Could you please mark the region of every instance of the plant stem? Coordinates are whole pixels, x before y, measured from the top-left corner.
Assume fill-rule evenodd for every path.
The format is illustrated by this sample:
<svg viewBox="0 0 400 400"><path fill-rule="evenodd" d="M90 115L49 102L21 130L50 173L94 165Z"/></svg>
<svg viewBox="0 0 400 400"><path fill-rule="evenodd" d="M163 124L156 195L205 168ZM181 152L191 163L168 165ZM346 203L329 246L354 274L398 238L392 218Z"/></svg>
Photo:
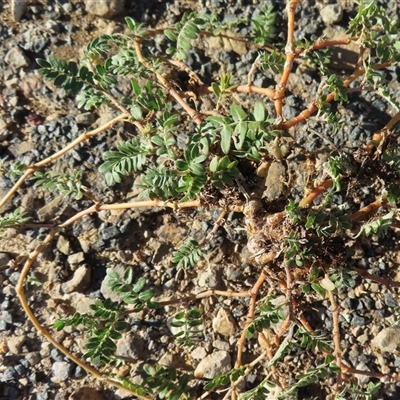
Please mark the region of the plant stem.
<svg viewBox="0 0 400 400"><path fill-rule="evenodd" d="M328 292L331 305L332 312L333 326L333 331L334 353L337 366L340 366L342 362L341 361L342 352L341 351L340 339L339 318L339 308L336 302L335 296L333 292L329 290ZM342 379L341 375L339 374L337 382L339 387L340 387ZM329 275L325 274L325 278L329 279Z"/></svg>
<svg viewBox="0 0 400 400"><path fill-rule="evenodd" d="M168 92L182 107L188 114L193 120L196 124L200 124L203 122L203 118L200 113L190 107L177 92L175 88L173 88L171 84L162 74L154 72L152 67L146 60L143 55L141 48L141 42L137 38L134 42L135 49L139 62L154 73L158 81Z"/></svg>
<svg viewBox="0 0 400 400"><path fill-rule="evenodd" d="M90 138L97 135L105 130L110 128L118 122L129 117L125 114L121 114L107 123L98 128L88 132L84 133L75 140L65 147L59 151L53 154L47 158L39 162L25 168L25 172L19 179L16 183L4 197L0 202L0 209L6 204L8 200L12 198L16 192L22 185L26 179L40 168L54 161L58 158L65 154L81 143Z"/></svg>
<svg viewBox="0 0 400 400"><path fill-rule="evenodd" d="M283 121L282 111L283 107L283 100L285 93L288 80L293 67L293 64L296 56L294 44L295 11L299 0L288 0L287 6L286 8L288 16L288 26L287 43L285 49L286 59L283 72L280 81L277 85L275 91L275 110L276 116L278 123Z"/></svg>

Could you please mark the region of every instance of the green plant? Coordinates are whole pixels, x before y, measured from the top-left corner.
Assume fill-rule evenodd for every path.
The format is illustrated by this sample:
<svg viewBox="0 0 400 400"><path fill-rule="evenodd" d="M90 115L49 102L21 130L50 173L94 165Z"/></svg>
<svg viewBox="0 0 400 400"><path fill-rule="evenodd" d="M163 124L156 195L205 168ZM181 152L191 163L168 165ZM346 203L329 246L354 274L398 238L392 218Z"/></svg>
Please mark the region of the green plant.
<svg viewBox="0 0 400 400"><path fill-rule="evenodd" d="M119 320L119 315L123 313L124 308L120 307L118 302L112 302L109 298L102 302L97 299L96 304L89 306L93 310L93 314L82 314L77 313L69 319L57 321L54 325L55 330L61 330L66 326L77 326L83 323L87 328L90 336L84 348L88 350L83 356L83 358L91 358L93 364L97 365L106 364L117 359L114 354L117 348L116 341L122 337L122 332L126 330L129 325L127 322Z"/></svg>
<svg viewBox="0 0 400 400"><path fill-rule="evenodd" d="M171 322L171 326L182 329L173 336L177 339L177 344L185 346L192 346L196 342L200 341L204 335L202 329L198 328L203 322L199 317L201 316L201 311L198 307L193 309L184 311L175 314Z"/></svg>
<svg viewBox="0 0 400 400"><path fill-rule="evenodd" d="M187 242L178 249L177 251L173 252L171 262L177 265L177 269L183 269L185 270L196 265L196 264L203 256L202 252L197 241L192 238L188 238Z"/></svg>
<svg viewBox="0 0 400 400"><path fill-rule="evenodd" d="M31 219L26 213L22 211L18 208L16 208L13 212L5 214L3 217L0 221L0 234L5 228L10 227L14 227L23 224Z"/></svg>
<svg viewBox="0 0 400 400"><path fill-rule="evenodd" d="M275 305L271 302L271 298L267 297L257 308L254 318L248 326L247 329L247 337L252 338L256 332L260 332L271 327L271 324L277 324L280 320L284 320L285 316L283 310L282 304Z"/></svg>
<svg viewBox="0 0 400 400"><path fill-rule="evenodd" d="M159 399L164 399L164 398L176 400L190 399L193 392L193 390L188 390L187 385L190 379L189 374L184 374L178 375L175 369L166 369L159 366L155 368L149 365L144 365L144 371L148 376L145 380L145 385L151 388L150 393L158 395Z"/></svg>
<svg viewBox="0 0 400 400"><path fill-rule="evenodd" d="M153 289L148 289L144 290L144 286L146 285L146 278L140 277L136 282L132 281L134 277L132 268L127 268L122 278L114 269L107 269L107 273L109 280L108 285L112 291L119 295L124 303L134 306L134 311L141 311L144 307L153 308L157 307L157 303L151 301L155 293Z"/></svg>
<svg viewBox="0 0 400 400"><path fill-rule="evenodd" d="M60 175L52 176L50 172L43 173L39 171L32 176L35 181L35 186L40 186L44 188L42 189L57 190L63 197L74 195L76 200L80 200L83 196L81 178L81 171L74 171L70 174L65 173Z"/></svg>
<svg viewBox="0 0 400 400"><path fill-rule="evenodd" d="M277 14L271 8L264 8L252 22L240 17L228 23L220 23L216 15L185 14L175 26L151 31L129 17L125 19L129 32L116 35L102 35L87 45L82 63L51 58L38 60L40 75L69 94L77 95L78 105L86 110L107 106L120 114L104 126L83 134L56 154L29 167L19 162L1 168L5 178L19 179L0 204L4 205L23 184L32 182L44 190L58 190L62 195L94 201L88 209L83 205L76 214L53 228L25 263L16 289L23 307L37 329L55 346L96 377L105 377L64 348L43 328L32 312L25 296L24 285L28 272L41 251L52 242L57 233L87 215L101 211L147 207L169 207L175 210L197 207L218 208L221 212L211 236L231 211L243 213L245 232L250 256L246 263L253 265L255 281L250 288L214 289L162 299L163 289L154 285L133 268L127 268L122 277L112 269L107 270L110 288L122 301L98 300L91 307L92 312L60 320L53 326L56 330L84 325L89 337L83 358L104 368L106 382L129 389L134 396L146 399L162 398L179 399L208 396L224 387L227 391L225 398L263 399L276 389L281 391L276 398L291 399L299 393L300 388L314 384L340 398L348 394L355 399L363 393L369 399L379 390L378 385L350 389L343 386L345 375L354 375L361 372L347 366L341 350L338 298L362 276L392 288L400 286L388 279L372 275L354 266L351 258L360 240L372 243L371 236L387 234L398 218L400 157L397 143L393 140L395 124L400 120L399 103L380 70L398 64L400 57L398 22L389 20L384 9L373 2L360 4L345 38L294 42L296 0L290 0L287 9L287 44L270 52L267 44L276 34ZM115 355L117 342L128 328L130 314L141 312L144 316L158 312L163 324L172 316L171 325L182 329L174 338L179 345L193 346L210 316L200 311L200 307L185 305L185 312L163 311L163 307L199 301L210 296L237 298L246 297L247 317L236 339L236 361L233 368L207 382L194 380L192 374L148 364L143 369L147 376L141 385L113 376L109 369L112 363L120 361ZM364 144L352 152L335 154L317 163L317 156L306 151L292 130L314 115L321 126L333 126L330 144L342 126L339 110L345 114L344 105L353 101L352 93L366 90L372 91L393 106L396 114ZM62 174L38 171L71 149L122 121L134 125L134 137L117 142L103 154L103 162L99 168L109 186L121 183L128 174L138 178L141 201L102 204L83 185L80 171ZM202 39L213 35L228 40L235 40L257 49L258 55L249 67L245 84L234 72L223 72L208 86L185 63L190 53L202 46ZM289 79L296 62L304 57L311 59L310 65L319 71L318 91L307 94L310 99L294 117L288 118L283 111ZM329 49L354 42L360 45L359 59L353 73L345 75L329 70ZM179 249L172 252L170 260L179 270L195 272L203 255L198 242L190 237ZM328 301L334 328L313 327L306 317L315 299ZM18 207L0 220L0 229L24 226L29 217ZM280 75L275 88L256 87L252 80L259 69ZM280 373L289 354L310 356L299 359L300 371ZM234 38L227 30L234 30L244 23L250 23L250 38ZM266 185L285 184L288 190L271 197L265 193ZM270 175L276 164L292 168L288 178ZM244 359L245 344L258 338L262 346ZM122 81L130 82L130 94L113 95L113 89ZM362 371L372 377L400 381L400 377ZM196 103L205 95L216 104L206 109ZM312 172L304 179L302 157L312 164ZM286 300L276 305L271 301L281 292ZM257 377L247 387L243 383L253 371ZM362 189L371 185L372 196L364 197ZM337 380L337 385L332 388L327 379ZM154 37L160 39L161 46L155 46ZM273 111L264 102L272 100ZM280 328L272 331L279 322Z"/></svg>

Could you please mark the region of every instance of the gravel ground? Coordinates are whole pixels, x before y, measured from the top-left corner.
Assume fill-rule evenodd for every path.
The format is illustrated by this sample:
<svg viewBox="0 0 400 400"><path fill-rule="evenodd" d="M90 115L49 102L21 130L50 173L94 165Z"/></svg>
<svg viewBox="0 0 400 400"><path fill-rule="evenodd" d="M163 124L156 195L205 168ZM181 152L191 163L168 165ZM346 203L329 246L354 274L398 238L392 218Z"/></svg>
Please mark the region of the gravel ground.
<svg viewBox="0 0 400 400"><path fill-rule="evenodd" d="M106 268L124 268L135 264L135 277L145 276L163 299L175 297L177 292L197 293L208 288L247 290L254 284L258 268L247 262L246 237L240 229L243 223L242 215L230 213L225 229L219 229L210 242L204 241L220 214L207 210L176 212L161 210L131 210L123 212L103 213L81 219L73 227L62 232L53 247L46 249L35 265L35 276L44 284L40 287L30 286L26 296L44 326L49 327L61 316L68 316L75 310L83 313L97 298L111 296L105 282ZM78 110L74 99L44 83L36 73L36 57L44 58L51 54L68 59L77 59L88 42L101 33L121 32L124 26L124 16L129 16L152 27L163 27L176 22L185 11L195 10L200 14L214 10L227 20L233 16L255 17L263 5L272 5L279 11L281 32L278 38L284 42L286 29L285 1L161 0L126 0L124 11L113 17L108 9L104 19L95 14L94 1L36 1L32 0L19 21L13 21L9 4L0 4L0 134L0 154L5 166L16 160L29 165L54 153L90 127L100 125L114 116L111 112L91 113ZM15 260L28 254L48 233L42 228L28 231L6 230L0 240L0 361L0 399L122 399L125 394L96 381L41 338L23 313L15 293L20 268ZM143 317L140 313L132 318L132 329L119 345L120 355L137 361L113 371L122 375L135 376L146 361L193 370L206 355L215 354L220 359L234 360L236 341L247 310L245 301L217 298L202 301L204 310L231 332L224 336L209 322L204 328L205 341L183 354L172 338L170 328L163 323L165 316L174 314L178 309L171 306ZM354 287L340 295L343 358L355 368L394 373L400 365L400 330L391 327L396 320L394 311L398 304L397 292L358 277ZM313 154L321 161L336 149L313 131L329 138L340 151L353 153L390 119L393 110L373 93L354 94L343 116L346 122L334 137L317 120L296 128L296 136L305 154ZM92 141L90 146L81 146L55 162L53 171L59 173L78 167L85 171L85 184L104 203L130 201L137 195L133 176L110 190L97 168L103 162L102 154L113 146L116 139L126 139L133 128L120 123L111 131L103 133ZM330 28L329 35L337 34L355 13L352 1L333 2L313 0L299 7L296 40L315 40ZM66 201L61 197L25 185L1 212L21 207L37 221L43 223L63 221L91 204L86 201ZM360 245L354 257L357 266L373 273L399 280L397 269L400 264L398 229L383 239L375 238ZM223 47L209 57L191 53L187 64L208 82L224 68L245 81L252 61L258 54L254 51ZM288 118L297 114L319 89L312 71L297 66L289 82L289 91L284 110ZM185 276L175 280L176 271L170 261L171 251L188 236L196 238L202 245L208 261L200 264ZM329 330L332 325L328 301L316 299L306 311L311 323ZM56 334L57 339L74 352L80 352L83 333L77 330L69 329ZM365 176L362 180L364 187L359 203L360 208L374 200L380 191L373 177ZM310 386L299 392L299 398L328 398L329 387ZM386 384L375 399L400 399L400 386ZM399 90L400 71L398 67L389 69L387 79L391 88ZM350 50L336 63L337 71L347 71L354 55ZM400 6L397 1L379 2L387 8L390 17L400 17ZM288 171L299 179L299 153L288 161ZM287 372L295 372L302 361L300 354L287 359ZM13 186L8 179L0 177L0 199ZM272 79L258 72L254 83L266 86L271 85ZM257 351L257 344L252 343L246 350L246 357ZM357 376L359 384L368 384L368 377ZM330 2L338 8L329 14L326 9ZM302 193L293 191L293 199L299 199ZM248 33L244 27L240 34L244 36Z"/></svg>

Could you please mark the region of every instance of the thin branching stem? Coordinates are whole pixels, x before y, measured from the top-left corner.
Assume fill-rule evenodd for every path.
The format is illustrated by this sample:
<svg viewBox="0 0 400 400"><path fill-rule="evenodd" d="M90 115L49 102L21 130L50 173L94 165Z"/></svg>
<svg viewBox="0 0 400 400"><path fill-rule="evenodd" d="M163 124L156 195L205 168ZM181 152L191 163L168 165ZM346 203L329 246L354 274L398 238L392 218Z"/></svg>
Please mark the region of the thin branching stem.
<svg viewBox="0 0 400 400"><path fill-rule="evenodd" d="M130 114L129 110L128 110L110 93L104 90L100 90L117 108L124 114L128 117ZM129 117L129 122L136 126L139 130L139 131L143 131L143 126L140 122L133 119L133 117Z"/></svg>
<svg viewBox="0 0 400 400"><path fill-rule="evenodd" d="M293 281L292 274L290 268L287 264L286 261L287 261L285 258L284 263L284 268L286 275L286 294L285 292L287 302L288 304L288 316L290 321L293 321L293 300L292 295Z"/></svg>
<svg viewBox="0 0 400 400"><path fill-rule="evenodd" d="M195 295L189 296L182 298L167 300L156 303L161 306L165 306L175 304L185 303L200 299L201 299L213 296L237 297L250 297L251 295L249 291L240 292L226 291L220 290L210 289L206 291Z"/></svg>
<svg viewBox="0 0 400 400"><path fill-rule="evenodd" d="M16 192L22 185L26 180L32 174L42 167L54 161L68 152L81 143L92 137L97 135L102 132L114 126L118 122L122 120L127 119L129 116L125 114L121 114L107 123L98 128L88 132L84 133L68 145L59 151L51 155L45 159L39 162L25 168L25 172L18 180L15 184L0 202L0 209L6 204L8 200L12 198Z"/></svg>
<svg viewBox="0 0 400 400"><path fill-rule="evenodd" d="M359 268L353 267L353 268L362 278L370 280L383 285L387 287L389 289L396 287L400 288L400 282L394 281L390 279L384 278L371 274L364 270Z"/></svg>
<svg viewBox="0 0 400 400"><path fill-rule="evenodd" d="M330 179L326 179L328 180L323 181L320 185L316 186L309 194L300 201L299 206L300 208L304 208L311 205L312 202L322 193L333 185L333 181Z"/></svg>
<svg viewBox="0 0 400 400"><path fill-rule="evenodd" d="M281 122L283 119L282 113L283 109L283 100L285 93L289 77L292 70L294 61L296 57L294 42L295 13L298 0L288 0L287 8L288 20L288 26L287 43L285 49L286 59L283 72L279 83L277 84L275 92L275 110L277 121Z"/></svg>
<svg viewBox="0 0 400 400"><path fill-rule="evenodd" d="M237 343L237 355L235 364L235 368L241 367L242 363L242 358L243 348L245 343L247 331L248 327L252 321L254 317L256 306L256 299L260 288L268 276L268 271L264 268L261 273L259 277L253 287L251 288L250 293L251 298L250 299L249 311L248 312L246 324L243 330L240 338Z"/></svg>
<svg viewBox="0 0 400 400"><path fill-rule="evenodd" d="M349 367L345 364L342 362L340 366L342 373L344 373L350 375L360 375L372 377L377 378L382 382L389 383L400 382L400 375L389 375L375 372L367 370L361 370Z"/></svg>
<svg viewBox="0 0 400 400"><path fill-rule="evenodd" d="M267 88L259 87L255 85L251 84L252 85L247 84L245 85L240 85L229 90L230 93L255 93L259 94L264 95L270 99L274 99L275 95L275 90L270 88ZM198 88L196 92L198 95L202 95L209 94L213 93L213 90L211 86L202 86Z"/></svg>
<svg viewBox="0 0 400 400"><path fill-rule="evenodd" d="M390 120L385 126L374 134L371 141L366 148L367 151L370 152L376 147L376 143L380 143L382 139L384 136L383 132L389 132L400 120L400 109Z"/></svg>
<svg viewBox="0 0 400 400"><path fill-rule="evenodd" d="M182 107L192 119L196 124L200 124L203 122L203 118L201 114L189 106L178 93L175 88L172 87L170 81L161 74L153 71L152 67L146 60L143 55L141 47L141 40L134 40L134 43L136 54L140 63L150 70L155 74L158 81L168 92Z"/></svg>
<svg viewBox="0 0 400 400"><path fill-rule="evenodd" d="M307 107L306 109L302 111L299 115L283 123L277 124L277 128L284 130L288 130L292 127L308 119L312 114L318 110L318 106L316 101L312 101ZM354 81L365 73L365 69L363 67L359 67L343 82L343 86L347 87ZM379 70L387 67L391 65L389 61L388 63L376 64L371 68L375 70ZM324 101L327 103L332 102L335 97L335 92L331 92Z"/></svg>
<svg viewBox="0 0 400 400"><path fill-rule="evenodd" d="M352 222L354 222L366 219L368 217L369 217L379 209L382 205L386 204L386 201L383 199L379 199L375 201L364 207L351 215L350 220Z"/></svg>
<svg viewBox="0 0 400 400"><path fill-rule="evenodd" d="M33 252L29 254L28 258L25 263L16 287L16 293L26 314L31 321L38 333L43 336L54 346L83 369L95 377L115 387L126 390L141 399L148 400L153 400L149 397L138 393L134 390L128 389L121 384L107 377L102 375L99 371L85 363L80 359L72 354L69 350L55 340L53 336L47 331L35 316L29 306L25 295L24 286L25 280L32 265L44 248L50 244L59 230L59 227L51 231L44 240Z"/></svg>
<svg viewBox="0 0 400 400"><path fill-rule="evenodd" d="M215 223L213 228L209 234L207 235L206 240L210 240L216 233L219 227L223 225L225 222L225 217L228 211L226 210L222 210L216 222Z"/></svg>
<svg viewBox="0 0 400 400"><path fill-rule="evenodd" d="M161 60L180 69L181 70L186 72L194 82L200 86L204 86L204 84L199 76L193 71L183 62L178 60L174 60L166 57L157 57Z"/></svg>
<svg viewBox="0 0 400 400"><path fill-rule="evenodd" d="M274 51L280 55L280 49L268 43L261 46L260 45L242 37L234 36L228 34L222 33L215 34L209 31L203 29L199 31L202 36L211 37L218 37L222 39L225 39L243 43L254 48L261 48L266 50L270 52ZM146 31L142 36L136 38L142 40L146 38L153 37L164 34L164 29L154 29ZM169 29L176 33L180 32L174 27L169 27Z"/></svg>
<svg viewBox="0 0 400 400"><path fill-rule="evenodd" d="M358 40L358 38L342 38L344 39L328 40L318 41L314 44L312 45L311 50L319 50L330 47L346 45Z"/></svg>
<svg viewBox="0 0 400 400"><path fill-rule="evenodd" d="M250 363L246 364L246 368L243 375L241 376L235 381L231 383L231 387L223 399L224 400L228 399L231 394L232 391L236 391L241 382L243 382L246 378L257 365L266 358L268 357L268 353L269 352L265 351L254 360Z"/></svg>
<svg viewBox="0 0 400 400"><path fill-rule="evenodd" d="M337 366L340 366L342 363L342 354L340 340L339 317L339 307L336 301L335 296L333 292L329 290L328 292L331 305L332 312L333 328L333 332L334 354ZM339 388L341 383L342 379L341 375L339 373L337 383ZM325 278L329 279L329 275L325 274Z"/></svg>

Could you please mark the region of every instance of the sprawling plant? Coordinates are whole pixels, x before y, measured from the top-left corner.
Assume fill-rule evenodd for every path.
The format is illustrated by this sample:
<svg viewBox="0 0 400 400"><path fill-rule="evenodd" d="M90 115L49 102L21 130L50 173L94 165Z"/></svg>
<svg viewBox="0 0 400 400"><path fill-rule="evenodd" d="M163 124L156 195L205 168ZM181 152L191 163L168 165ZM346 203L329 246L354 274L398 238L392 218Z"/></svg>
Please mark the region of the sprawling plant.
<svg viewBox="0 0 400 400"><path fill-rule="evenodd" d="M38 331L75 362L94 375L143 399L167 398L172 399L206 398L224 390L224 399L297 398L300 388L317 383L329 387L336 398L372 398L380 386L372 383L364 388L348 384L348 377L361 374L393 382L400 382L400 377L350 368L341 350L338 298L359 276L373 280L392 289L400 284L356 268L350 261L358 240L389 233L398 218L400 156L393 129L400 119L399 100L386 83L384 70L400 61L399 21L392 21L375 2L361 3L344 39L321 38L314 42L294 40L296 0L287 0L287 42L276 48L269 44L275 36L277 15L272 8L263 9L253 22L241 18L222 23L216 15L185 14L177 24L164 30L150 30L128 17L126 33L100 36L87 45L84 59L79 63L51 57L37 60L41 76L69 94L76 95L78 106L88 110L107 106L119 114L104 126L83 134L59 152L33 165L14 164L2 167L2 173L11 179L20 178L0 204L5 205L24 182L79 199L85 197L94 201L93 205L51 229L49 234L26 261L16 290L22 305ZM97 300L90 312L59 320L53 328L86 326L88 340L81 358L70 353L43 328L27 303L24 291L25 280L33 262L59 231L86 215L104 210L135 208L147 206L179 209L193 207L220 208L221 214L211 234L216 231L229 211L243 212L251 257L248 262L257 267L258 275L250 291L227 291L215 289L162 301L143 277L135 277L130 268L121 276L112 269L108 270L109 286L119 297L119 301ZM150 313L169 305L178 307L169 323L180 330L175 336L178 345L191 347L205 336L200 327L208 321L198 303L208 296L249 297L248 315L237 341L236 361L232 369L208 382L195 380L190 373L153 365L145 365L143 384L136 384L111 374L108 368L119 360L115 353L118 341L129 327L129 315L134 312ZM292 154L304 153L300 143L290 129L312 117L332 128L332 137L325 138L330 145L341 126L340 107L352 101L352 92L373 91L387 101L394 110L394 117L351 155L342 151L317 166L314 162L312 177L319 181L298 197L292 183L286 182L286 190L271 199L263 193L274 164L287 164ZM99 169L109 187L119 183L127 176L139 176L140 202L105 204L97 201L81 181L82 170L60 175L43 170L56 158L123 120L135 127L135 135L106 151ZM188 56L204 45L202 39L213 35L257 48L258 56L250 65L245 82L233 72L223 72L208 86L186 63ZM303 60L320 75L319 91L297 116L286 118L283 107L288 80L296 63ZM356 43L360 51L358 62L349 76L331 72L329 65L330 48ZM200 243L190 238L171 254L171 262L188 274L204 256ZM311 300L329 299L332 318L331 332L308 321L306 309ZM381 189L375 200L359 208L355 199L362 188L360 176L368 175L379 180ZM34 227L20 209L15 209L0 220L0 230L11 226ZM306 353L311 356L295 374L285 370L285 356ZM274 88L257 87L252 80L258 69L278 79ZM251 26L249 38L233 37L230 33L246 22ZM243 354L247 342L256 340L262 345L245 360ZM118 84L129 80L131 93L117 95ZM206 108L196 105L206 95L214 106ZM254 370L258 377L250 383L242 384ZM103 368L104 374L80 359ZM273 103L273 114L265 104L268 100ZM276 288L265 289L266 280ZM162 40L155 46L154 37Z"/></svg>

